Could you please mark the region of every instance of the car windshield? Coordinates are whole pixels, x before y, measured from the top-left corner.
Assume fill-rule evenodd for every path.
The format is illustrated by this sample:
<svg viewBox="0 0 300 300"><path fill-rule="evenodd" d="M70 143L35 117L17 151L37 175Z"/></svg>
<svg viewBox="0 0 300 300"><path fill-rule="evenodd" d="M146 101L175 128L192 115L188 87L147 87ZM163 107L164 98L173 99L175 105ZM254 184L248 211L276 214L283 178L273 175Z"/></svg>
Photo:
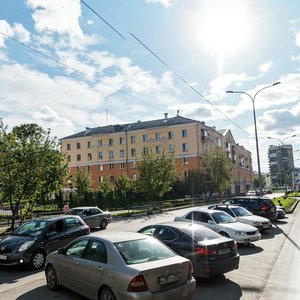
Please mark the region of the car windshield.
<svg viewBox="0 0 300 300"><path fill-rule="evenodd" d="M155 261L172 257L176 256L176 254L166 246L162 243L157 240L157 239L149 237L149 238L135 240L120 242L114 244L127 264L129 265L134 264L145 263L151 261Z"/></svg>
<svg viewBox="0 0 300 300"><path fill-rule="evenodd" d="M197 226L192 225L192 226L188 228L184 228L182 231L191 237L196 241L200 241L207 240L215 239L220 237L219 234L211 230L207 230L206 228L200 228L202 229L197 228Z"/></svg>
<svg viewBox="0 0 300 300"><path fill-rule="evenodd" d="M214 212L212 215L213 218L217 224L228 223L232 223L237 222L236 220L226 213L224 212L219 211L221 212Z"/></svg>
<svg viewBox="0 0 300 300"><path fill-rule="evenodd" d="M238 207L236 208L231 208L234 213L237 217L250 216L253 214L249 212L249 211L242 207Z"/></svg>
<svg viewBox="0 0 300 300"><path fill-rule="evenodd" d="M14 236L15 235L30 236L36 236L40 235L48 223L48 221L44 220L33 220L31 221L26 223L20 226L13 231Z"/></svg>

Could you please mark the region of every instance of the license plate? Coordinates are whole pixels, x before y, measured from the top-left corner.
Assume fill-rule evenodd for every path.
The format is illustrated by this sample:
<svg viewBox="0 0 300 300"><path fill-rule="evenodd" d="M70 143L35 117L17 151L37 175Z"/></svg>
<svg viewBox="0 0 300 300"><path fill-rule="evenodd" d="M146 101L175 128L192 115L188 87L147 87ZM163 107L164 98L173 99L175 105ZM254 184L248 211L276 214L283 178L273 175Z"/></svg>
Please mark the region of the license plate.
<svg viewBox="0 0 300 300"><path fill-rule="evenodd" d="M7 260L7 256L5 255L0 255L0 259L5 260Z"/></svg>
<svg viewBox="0 0 300 300"><path fill-rule="evenodd" d="M181 275L175 274L168 274L170 275L162 276L161 276L158 278L160 286L161 285L165 285L171 283L172 283L179 280L180 276Z"/></svg>
<svg viewBox="0 0 300 300"><path fill-rule="evenodd" d="M221 255L227 254L231 252L230 248L226 248L224 249L218 250L218 254Z"/></svg>

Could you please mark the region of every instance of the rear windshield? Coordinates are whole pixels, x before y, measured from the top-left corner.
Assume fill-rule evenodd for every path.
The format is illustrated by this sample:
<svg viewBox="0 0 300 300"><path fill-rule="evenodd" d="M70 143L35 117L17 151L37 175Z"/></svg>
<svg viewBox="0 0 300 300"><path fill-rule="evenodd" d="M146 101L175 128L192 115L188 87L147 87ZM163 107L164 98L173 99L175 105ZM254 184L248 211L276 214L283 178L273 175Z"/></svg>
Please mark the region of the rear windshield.
<svg viewBox="0 0 300 300"><path fill-rule="evenodd" d="M67 211L66 214L73 215L80 215L83 211L83 209L71 209Z"/></svg>
<svg viewBox="0 0 300 300"><path fill-rule="evenodd" d="M195 226L190 226L192 227L182 229L182 231L193 239L193 240L198 241L210 240L213 239L220 238L220 235L217 233L211 230L202 229L202 228L200 229Z"/></svg>
<svg viewBox="0 0 300 300"><path fill-rule="evenodd" d="M247 216L251 216L252 214L247 210L242 207L237 207L235 208L231 208L234 213L237 217Z"/></svg>
<svg viewBox="0 0 300 300"><path fill-rule="evenodd" d="M129 241L119 242L114 244L127 264L129 265L143 263L151 261L155 261L172 257L177 255L166 246L155 238L150 237L143 239Z"/></svg>

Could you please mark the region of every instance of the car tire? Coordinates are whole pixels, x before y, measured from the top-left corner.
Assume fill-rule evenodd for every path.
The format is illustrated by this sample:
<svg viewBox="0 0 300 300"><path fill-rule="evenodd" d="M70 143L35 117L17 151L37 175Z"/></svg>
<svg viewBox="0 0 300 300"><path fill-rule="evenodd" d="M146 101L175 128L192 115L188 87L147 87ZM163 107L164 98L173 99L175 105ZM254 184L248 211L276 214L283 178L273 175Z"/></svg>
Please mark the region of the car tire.
<svg viewBox="0 0 300 300"><path fill-rule="evenodd" d="M114 294L113 293L110 288L106 287L102 290L99 300L116 300L116 298Z"/></svg>
<svg viewBox="0 0 300 300"><path fill-rule="evenodd" d="M100 229L105 229L107 226L107 221L108 220L105 219L101 220L100 225Z"/></svg>
<svg viewBox="0 0 300 300"><path fill-rule="evenodd" d="M46 256L44 252L40 250L39 250L35 252L34 252L31 259L30 265L31 269L36 270L41 269L44 265Z"/></svg>
<svg viewBox="0 0 300 300"><path fill-rule="evenodd" d="M50 266L48 266L45 272L46 277L47 287L50 290L57 290L58 288L57 280L57 276L54 268L51 264Z"/></svg>
<svg viewBox="0 0 300 300"><path fill-rule="evenodd" d="M230 236L225 232L219 232L220 235L224 237L230 238Z"/></svg>

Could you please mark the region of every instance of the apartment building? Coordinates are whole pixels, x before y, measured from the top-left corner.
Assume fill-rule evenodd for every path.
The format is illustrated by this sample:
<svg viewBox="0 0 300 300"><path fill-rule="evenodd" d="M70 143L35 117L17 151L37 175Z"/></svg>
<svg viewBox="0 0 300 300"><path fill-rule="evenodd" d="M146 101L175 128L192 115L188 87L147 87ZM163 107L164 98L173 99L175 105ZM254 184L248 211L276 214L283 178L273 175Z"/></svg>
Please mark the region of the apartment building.
<svg viewBox="0 0 300 300"><path fill-rule="evenodd" d="M173 154L176 160L176 166L179 177L182 181L188 174L189 170L200 168L201 164L200 155L207 151L213 146L225 147L230 145L228 154L236 164L237 170L233 177L241 176L242 180L234 179L234 183L246 182L250 184L252 177L251 153L235 143L230 131L217 131L214 127L210 127L199 121L183 117L178 114L174 117L169 118L166 112L164 118L150 121L138 121L134 123L126 124L119 124L93 128L87 128L83 131L60 139L62 152L66 154L68 165L70 170L70 174L75 174L79 168L85 168L92 178L93 188L97 188L105 176L109 177L110 181L113 182L123 173L134 180L138 177L136 164L142 158L142 154L147 152L158 153L165 151ZM238 159L234 159L237 153L240 155Z"/></svg>

